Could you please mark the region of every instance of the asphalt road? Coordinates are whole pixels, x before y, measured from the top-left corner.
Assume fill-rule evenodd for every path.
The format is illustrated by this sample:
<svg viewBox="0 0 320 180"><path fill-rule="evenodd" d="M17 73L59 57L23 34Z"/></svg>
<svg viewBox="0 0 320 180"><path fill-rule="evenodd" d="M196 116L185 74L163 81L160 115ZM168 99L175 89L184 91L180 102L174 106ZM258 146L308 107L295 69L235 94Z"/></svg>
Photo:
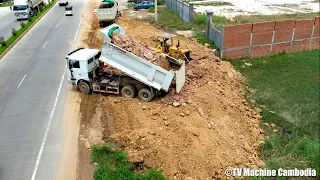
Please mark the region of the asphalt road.
<svg viewBox="0 0 320 180"><path fill-rule="evenodd" d="M64 7L54 6L33 28L0 62L0 173L0 180L14 180L37 179L41 180L54 179L57 172L59 156L61 149L64 134L63 119L64 107L68 94L66 78L64 75L66 63L65 56L71 49L77 33L81 18L81 11L86 7L86 0L72 0L74 16L65 17L64 12Z"/></svg>
<svg viewBox="0 0 320 180"><path fill-rule="evenodd" d="M12 36L12 28L15 28L15 30L19 30L21 28L20 24L21 22L25 22L26 23L28 21L16 20L13 10L12 12L9 7L0 7L0 37L2 36L6 40Z"/></svg>

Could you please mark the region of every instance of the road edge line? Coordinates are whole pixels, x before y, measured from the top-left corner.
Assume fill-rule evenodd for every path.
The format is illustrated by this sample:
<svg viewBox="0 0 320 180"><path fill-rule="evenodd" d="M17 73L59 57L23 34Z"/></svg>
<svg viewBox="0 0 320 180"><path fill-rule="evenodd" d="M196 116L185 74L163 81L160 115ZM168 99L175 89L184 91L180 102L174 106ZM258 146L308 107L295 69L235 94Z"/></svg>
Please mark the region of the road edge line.
<svg viewBox="0 0 320 180"><path fill-rule="evenodd" d="M42 155L42 153L44 149L47 138L51 125L51 124L53 117L58 101L62 86L63 83L65 78L66 70L67 66L65 66L62 77L60 83L55 99L53 107L51 112L49 121L46 128L44 136L42 141L41 146L38 153L35 166L34 167L34 171L33 169L32 175L30 180L35 180L36 176L36 175L38 168Z"/></svg>
<svg viewBox="0 0 320 180"><path fill-rule="evenodd" d="M55 1L54 5L53 5L45 12L27 29L9 46L0 56L0 63L1 61L6 55L15 45L19 43L22 38L37 24L39 20L41 20L43 17L45 15L56 5L57 1Z"/></svg>

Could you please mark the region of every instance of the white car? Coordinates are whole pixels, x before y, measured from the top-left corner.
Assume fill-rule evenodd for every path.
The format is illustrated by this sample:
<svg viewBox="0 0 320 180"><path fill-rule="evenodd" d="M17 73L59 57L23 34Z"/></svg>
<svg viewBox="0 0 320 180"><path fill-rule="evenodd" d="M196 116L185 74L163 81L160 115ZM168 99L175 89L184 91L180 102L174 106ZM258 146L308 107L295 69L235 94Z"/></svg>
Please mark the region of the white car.
<svg viewBox="0 0 320 180"><path fill-rule="evenodd" d="M63 6L62 5L66 6L68 4L68 0L59 0L59 6Z"/></svg>
<svg viewBox="0 0 320 180"><path fill-rule="evenodd" d="M71 6L66 6L65 9L65 15L68 16L73 16L73 12L72 11L73 7Z"/></svg>

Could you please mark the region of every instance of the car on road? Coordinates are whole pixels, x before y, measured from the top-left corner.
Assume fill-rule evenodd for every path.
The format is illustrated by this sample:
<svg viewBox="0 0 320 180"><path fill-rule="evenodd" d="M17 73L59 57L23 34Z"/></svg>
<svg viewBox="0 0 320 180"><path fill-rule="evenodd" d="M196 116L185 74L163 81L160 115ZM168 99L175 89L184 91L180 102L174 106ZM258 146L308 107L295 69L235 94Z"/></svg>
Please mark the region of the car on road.
<svg viewBox="0 0 320 180"><path fill-rule="evenodd" d="M134 8L135 10L142 9L149 9L150 7L154 7L154 2L148 1L144 1L140 3L135 5Z"/></svg>
<svg viewBox="0 0 320 180"><path fill-rule="evenodd" d="M73 16L73 11L72 13L73 6L65 6L65 15L68 16Z"/></svg>
<svg viewBox="0 0 320 180"><path fill-rule="evenodd" d="M61 5L65 6L68 5L68 0L59 0L59 6L63 6Z"/></svg>

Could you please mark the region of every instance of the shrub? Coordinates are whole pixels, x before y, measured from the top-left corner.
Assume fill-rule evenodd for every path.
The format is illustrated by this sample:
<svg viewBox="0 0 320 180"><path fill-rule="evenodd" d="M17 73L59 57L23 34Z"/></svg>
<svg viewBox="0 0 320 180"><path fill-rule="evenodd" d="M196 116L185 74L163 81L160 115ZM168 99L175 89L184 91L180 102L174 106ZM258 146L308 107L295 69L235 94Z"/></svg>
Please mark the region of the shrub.
<svg viewBox="0 0 320 180"><path fill-rule="evenodd" d="M32 17L30 15L28 18L29 23L30 22L32 21Z"/></svg>
<svg viewBox="0 0 320 180"><path fill-rule="evenodd" d="M163 5L167 2L164 0L158 0L157 3L157 5Z"/></svg>
<svg viewBox="0 0 320 180"><path fill-rule="evenodd" d="M5 42L4 37L0 37L0 42L1 46L6 46L6 40Z"/></svg>
<svg viewBox="0 0 320 180"><path fill-rule="evenodd" d="M15 28L12 28L12 35L15 36L17 35L17 30L16 32Z"/></svg>
<svg viewBox="0 0 320 180"><path fill-rule="evenodd" d="M20 25L23 29L25 27L25 23L23 22L21 22Z"/></svg>
<svg viewBox="0 0 320 180"><path fill-rule="evenodd" d="M203 14L198 14L197 13L195 22L198 24L206 24L207 18L207 16Z"/></svg>
<svg viewBox="0 0 320 180"><path fill-rule="evenodd" d="M148 11L151 13L154 13L155 12L155 8L154 7L150 7Z"/></svg>

